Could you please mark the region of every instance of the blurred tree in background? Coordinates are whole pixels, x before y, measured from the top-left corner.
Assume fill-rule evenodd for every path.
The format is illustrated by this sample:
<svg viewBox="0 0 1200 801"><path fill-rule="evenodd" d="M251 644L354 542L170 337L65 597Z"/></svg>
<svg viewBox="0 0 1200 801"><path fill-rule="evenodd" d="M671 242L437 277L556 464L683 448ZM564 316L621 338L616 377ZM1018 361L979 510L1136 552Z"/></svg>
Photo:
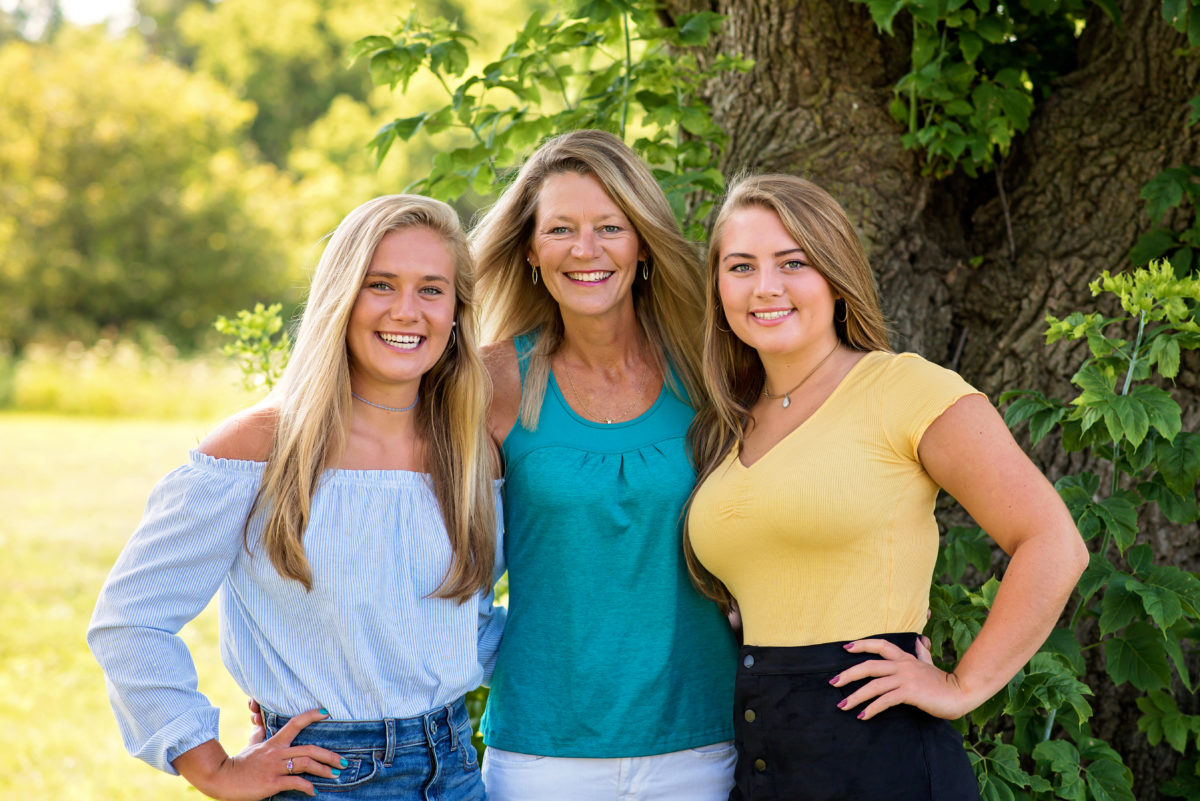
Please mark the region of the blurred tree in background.
<svg viewBox="0 0 1200 801"><path fill-rule="evenodd" d="M391 0L139 0L132 28L79 27L64 20L58 0L12 0L0 12L0 204L0 353L22 351L29 342L94 341L103 331L125 335L153 327L184 350L210 345L212 320L260 302L283 302L288 317L300 299L321 240L348 210L375 195L402 191L425 174L442 143L425 142L396 149L381 168L366 146L377 130L411 104L427 105L438 89L432 78L415 79L403 97L371 85L363 65L352 66L347 49L364 34L391 26L410 9ZM484 43L504 35L529 13L529 0L419 2L420 12L458 19Z"/></svg>
<svg viewBox="0 0 1200 801"><path fill-rule="evenodd" d="M0 85L5 85L0 116L0 288L0 337L20 346L41 335L87 339L103 327L126 327L133 321L151 322L182 344L192 344L218 313L278 293L285 288L288 179L271 166L259 163L242 147L255 110L215 81L148 54L138 39L111 40L96 31L65 30L52 44L11 41L0 50Z"/></svg>

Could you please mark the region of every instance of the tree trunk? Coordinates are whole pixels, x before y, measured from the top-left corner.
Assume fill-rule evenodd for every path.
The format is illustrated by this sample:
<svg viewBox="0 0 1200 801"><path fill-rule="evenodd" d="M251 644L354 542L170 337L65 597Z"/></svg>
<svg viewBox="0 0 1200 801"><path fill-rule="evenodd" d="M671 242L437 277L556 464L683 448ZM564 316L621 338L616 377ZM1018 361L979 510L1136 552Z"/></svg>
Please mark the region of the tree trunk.
<svg viewBox="0 0 1200 801"><path fill-rule="evenodd" d="M1102 272L1128 269L1128 249L1151 226L1138 193L1160 169L1182 163L1200 163L1200 137L1185 127L1186 103L1198 86L1198 62L1175 54L1187 42L1162 21L1157 2L1122 0L1123 24L1119 29L1094 6L1078 48L1077 69L1056 82L1052 96L1037 106L1028 133L1016 143L1001 171L1017 254L1013 260L996 175L938 181L922 175L918 157L901 146L902 130L887 113L895 81L908 70L908 41L878 33L864 5L822 0L783 4L741 0L667 2L669 14L712 9L728 17L710 51L739 53L756 61L750 74L721 77L705 89L717 120L732 137L721 168L728 175L742 170L788 172L815 180L843 203L867 243L897 350L912 350L954 368L994 400L1005 389L1037 389L1059 398L1073 397L1068 381L1084 353L1078 345L1044 345L1045 314L1061 316L1096 305L1086 285ZM1138 798L1158 799L1157 787L1174 773L1173 751L1150 748L1135 726L1139 712L1124 690L1093 699L1095 732L1115 745L1135 774ZM1200 547L1193 525L1182 529L1152 519L1148 536L1160 560L1192 570L1200 569ZM1173 393L1184 409L1185 430L1200 425L1200 359L1189 354ZM1052 479L1078 467L1052 442L1032 452Z"/></svg>

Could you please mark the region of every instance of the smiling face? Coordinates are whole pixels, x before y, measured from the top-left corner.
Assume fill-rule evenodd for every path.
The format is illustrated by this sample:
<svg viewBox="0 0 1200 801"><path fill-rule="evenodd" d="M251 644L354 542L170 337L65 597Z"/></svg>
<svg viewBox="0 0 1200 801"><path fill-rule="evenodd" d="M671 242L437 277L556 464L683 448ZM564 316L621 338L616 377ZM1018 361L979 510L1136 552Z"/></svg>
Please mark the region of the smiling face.
<svg viewBox="0 0 1200 801"><path fill-rule="evenodd" d="M564 316L594 317L633 311L632 286L637 274L637 261L643 257L638 236L630 221L593 176L568 172L552 175L545 180L539 192L533 232L527 255L531 263L539 268L540 277Z"/></svg>
<svg viewBox="0 0 1200 801"><path fill-rule="evenodd" d="M456 308L454 261L451 252L439 235L424 227L412 227L385 233L374 253L351 313L346 336L350 359L351 385L354 391L372 400L386 403L388 399L407 403L415 395L420 379L442 356L450 337Z"/></svg>
<svg viewBox="0 0 1200 801"><path fill-rule="evenodd" d="M833 289L823 275L809 264L807 256L786 229L775 212L761 206L747 206L732 212L724 228L720 243L717 270L720 300L732 333L763 356L799 356L806 352L827 353L837 342L833 319L836 296Z"/></svg>

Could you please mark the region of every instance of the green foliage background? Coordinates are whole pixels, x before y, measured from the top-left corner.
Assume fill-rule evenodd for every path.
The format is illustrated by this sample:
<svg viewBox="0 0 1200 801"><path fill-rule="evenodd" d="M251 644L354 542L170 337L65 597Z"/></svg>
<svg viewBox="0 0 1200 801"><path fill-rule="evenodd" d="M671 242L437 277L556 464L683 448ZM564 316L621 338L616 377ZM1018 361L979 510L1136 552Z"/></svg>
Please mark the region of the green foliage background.
<svg viewBox="0 0 1200 801"><path fill-rule="evenodd" d="M706 82L749 65L733 52L709 61L696 55L723 20L707 11L663 25L652 4L635 0L586 0L565 11L535 3L418 3L415 14L382 0L221 0L143 0L141 10L155 25L114 36L61 23L52 0L24 0L0 20L0 254L0 404L96 413L219 416L245 400L224 397L180 410L174 397L148 409L130 403L157 380L196 395L216 380L201 352L217 342L213 319L256 390L271 383L287 352L286 328L320 239L348 209L377 194L411 188L453 201L465 217L497 190L526 151L547 135L583 125L606 128L624 136L651 163L682 224L697 238L724 179L716 169L725 136L697 92ZM1128 685L1138 690L1139 727L1150 745L1179 755L1179 770L1162 794L1200 798L1200 718L1180 708L1196 686L1190 670L1200 633L1200 586L1195 575L1158 562L1143 523L1155 510L1176 524L1196 524L1200 434L1185 429L1171 392L1184 352L1199 347L1200 166L1179 164L1151 177L1140 193L1155 227L1132 247L1129 264L1146 270L1096 279L1096 306L1047 320L1047 343L1086 342L1072 381L1078 395L1062 400L1014 388L1005 395L1008 422L1080 456L1081 470L1056 482L1094 555L1062 626L1007 689L961 722L985 799L1133 799L1132 777L1119 754L1092 734L1090 697ZM855 0L866 4L879 30L910 47L910 69L892 86L890 110L903 140L933 177L994 173L1003 200L1005 161L1056 78L1071 70L1070 51L1094 7L1120 23L1112 0ZM931 592L931 634L937 658L951 665L976 634L997 587L991 546L978 528L950 528ZM1161 0L1162 21L1188 36L1184 59L1200 54L1200 1ZM25 16L49 8L51 24L31 42ZM45 759L46 743L22 750L16 774ZM0 659L32 676L16 645L7 644ZM1191 101L1187 127L1200 122L1200 94ZM470 697L476 715L486 695L481 690ZM33 599L46 591L25 583Z"/></svg>

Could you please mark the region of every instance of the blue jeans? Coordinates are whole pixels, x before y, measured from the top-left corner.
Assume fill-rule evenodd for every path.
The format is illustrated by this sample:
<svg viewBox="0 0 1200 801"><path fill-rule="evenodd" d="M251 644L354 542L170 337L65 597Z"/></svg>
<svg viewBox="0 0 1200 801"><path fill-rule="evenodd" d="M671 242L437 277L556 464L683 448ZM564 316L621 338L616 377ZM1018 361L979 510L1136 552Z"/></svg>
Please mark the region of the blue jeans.
<svg viewBox="0 0 1200 801"><path fill-rule="evenodd" d="M373 801L380 798L395 801L486 801L476 752L471 743L472 728L462 699L456 702L411 718L374 721L318 721L301 730L293 745L317 745L338 753L350 763L333 779L303 774L321 794L337 794L339 801ZM264 709L264 722L269 736L273 735L290 719ZM304 793L289 791L271 797L278 800L309 799Z"/></svg>

